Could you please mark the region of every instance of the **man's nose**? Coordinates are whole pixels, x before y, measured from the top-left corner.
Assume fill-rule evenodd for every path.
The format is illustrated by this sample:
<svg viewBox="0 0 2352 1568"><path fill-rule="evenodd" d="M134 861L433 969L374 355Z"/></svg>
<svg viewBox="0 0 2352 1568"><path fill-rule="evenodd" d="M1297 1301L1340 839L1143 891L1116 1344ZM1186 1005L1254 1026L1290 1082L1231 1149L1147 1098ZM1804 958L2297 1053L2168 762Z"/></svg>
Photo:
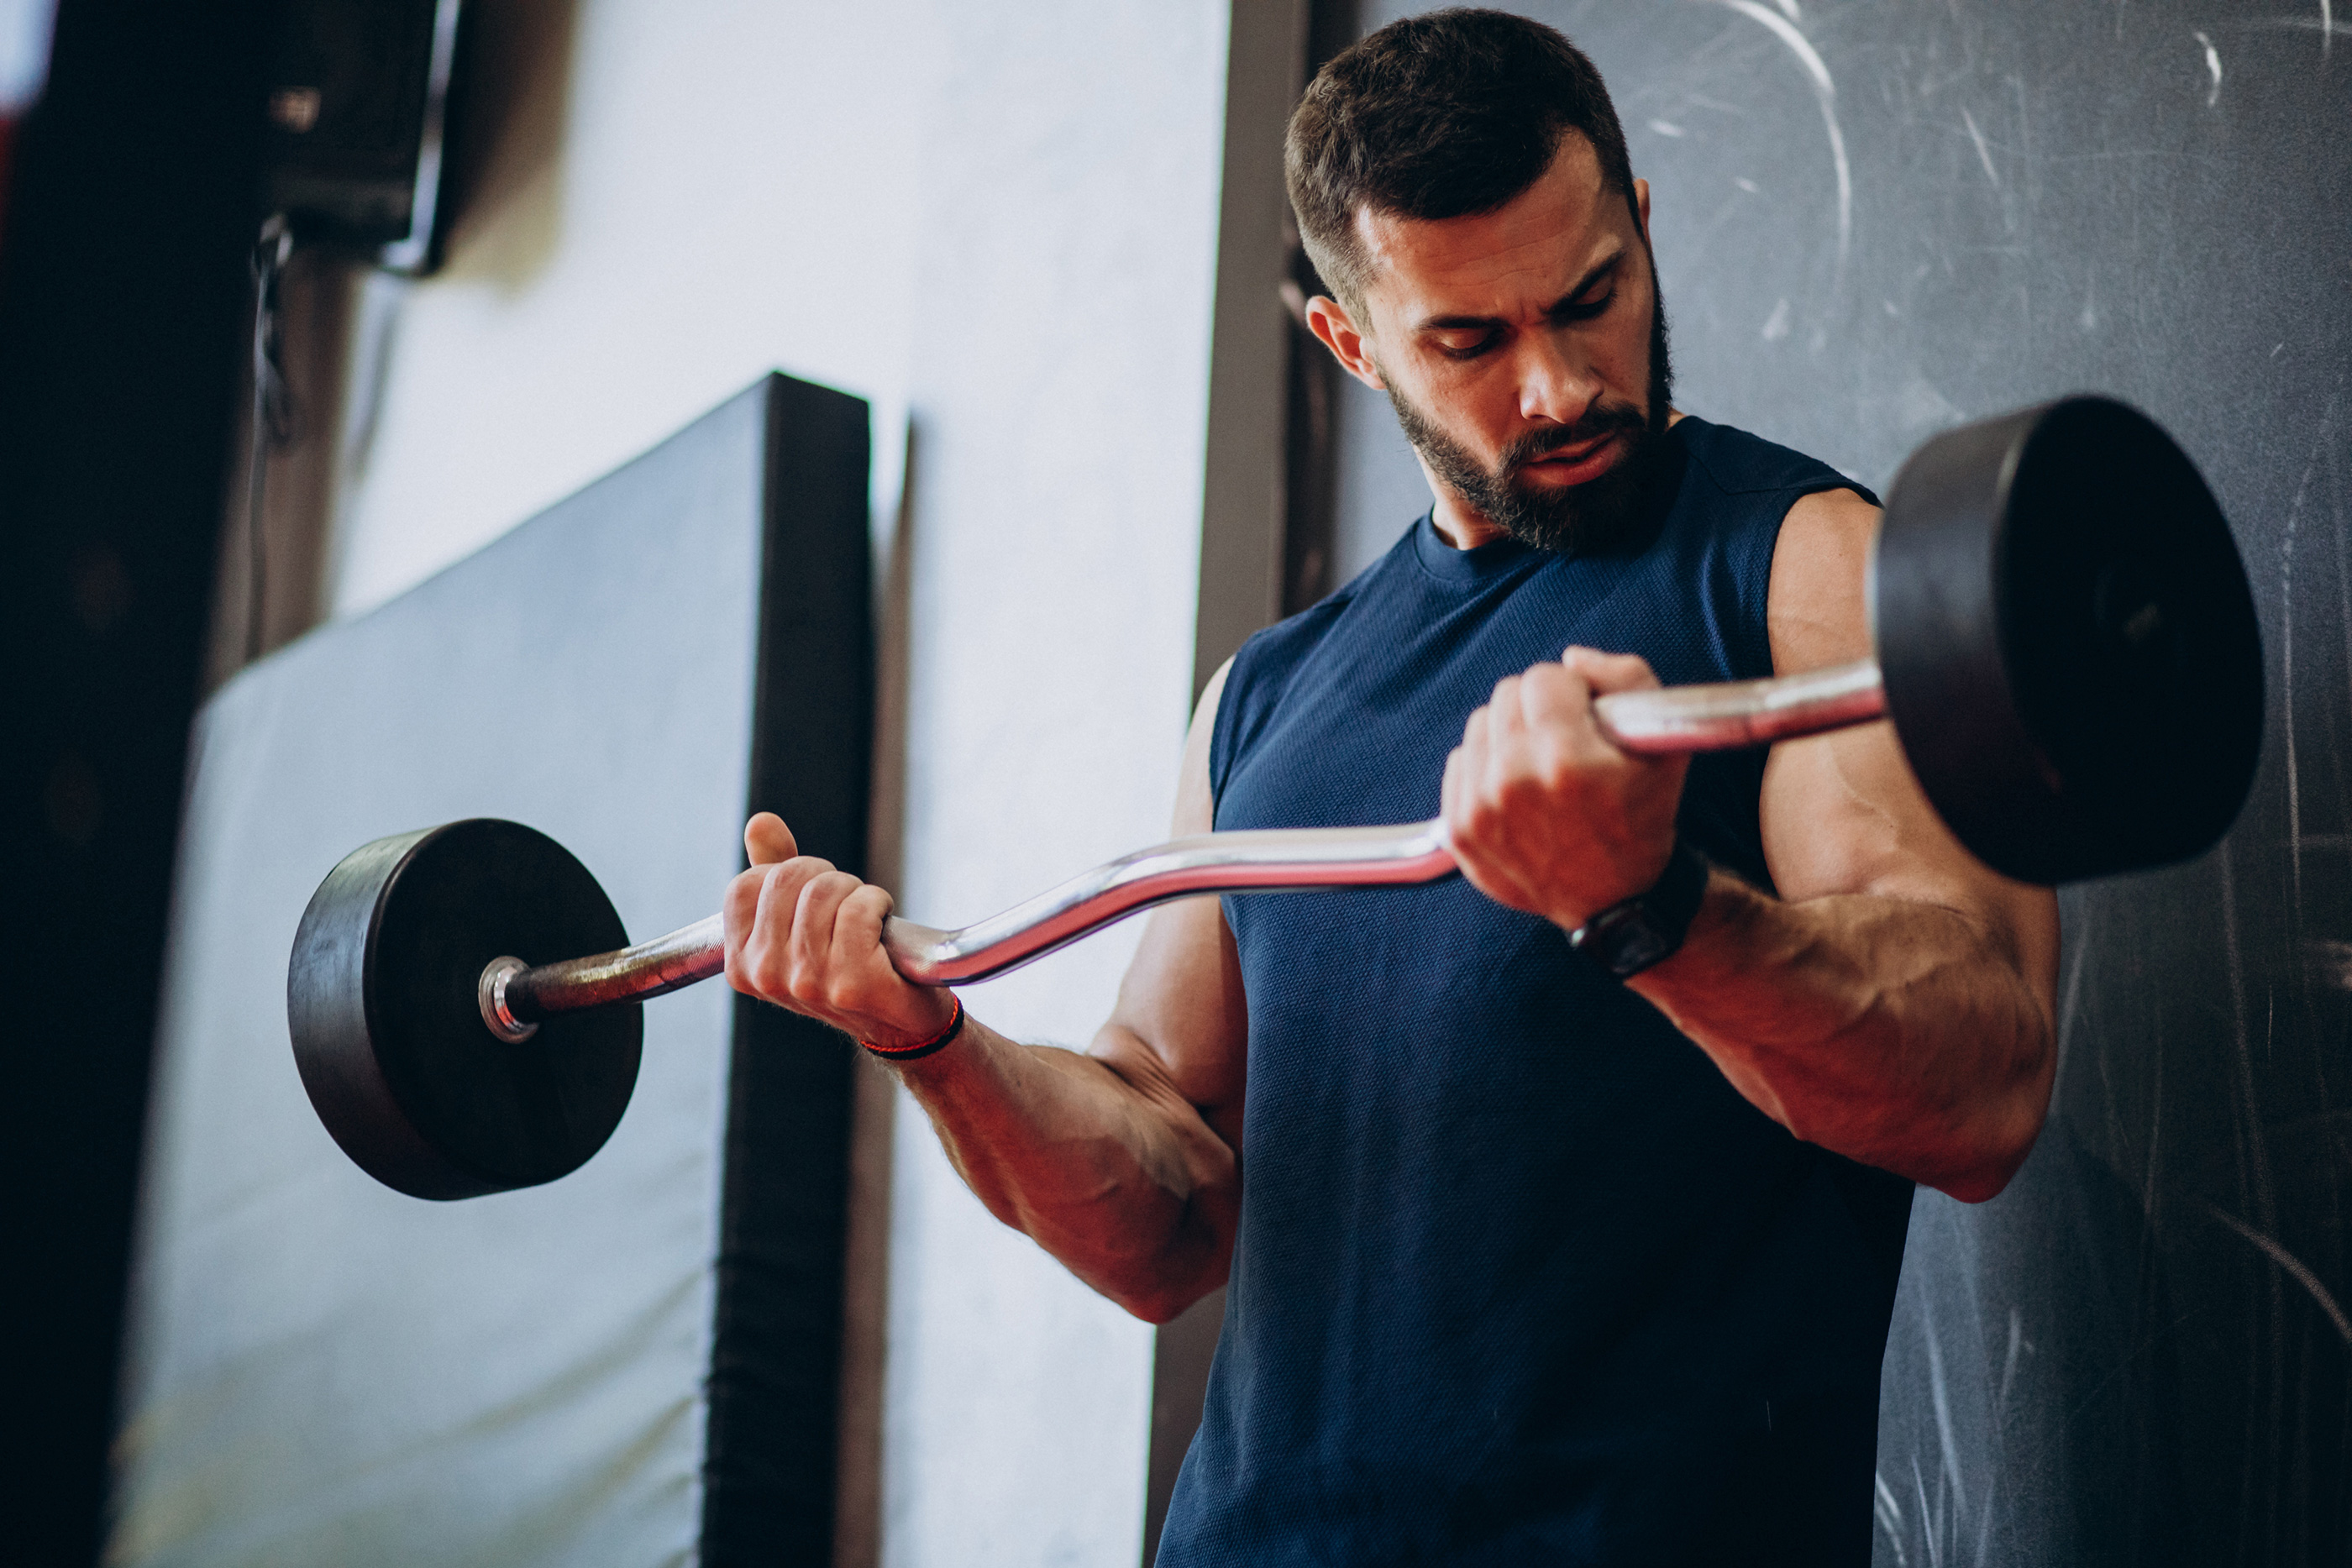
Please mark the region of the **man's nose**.
<svg viewBox="0 0 2352 1568"><path fill-rule="evenodd" d="M1526 421L1573 424L1590 411L1601 392L1598 379L1564 334L1540 332L1528 335L1519 375L1519 413Z"/></svg>

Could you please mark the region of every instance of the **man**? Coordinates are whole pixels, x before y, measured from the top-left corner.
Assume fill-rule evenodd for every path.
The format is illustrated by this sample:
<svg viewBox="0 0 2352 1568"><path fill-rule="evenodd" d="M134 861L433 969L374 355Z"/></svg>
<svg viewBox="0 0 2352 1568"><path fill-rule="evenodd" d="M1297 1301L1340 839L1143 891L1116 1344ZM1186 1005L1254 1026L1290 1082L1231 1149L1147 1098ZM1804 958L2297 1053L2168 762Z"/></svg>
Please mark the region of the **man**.
<svg viewBox="0 0 2352 1568"><path fill-rule="evenodd" d="M1867 1562L1877 1379L1914 1181L1976 1200L1999 1192L2034 1141L2051 1085L2055 904L1973 862L1931 815L1885 725L1686 763L1619 754L1594 726L1596 694L1822 666L1869 652L1864 580L1875 506L1833 469L1673 410L1648 204L1598 73L1556 32L1507 15L1460 10L1402 21L1363 40L1320 72L1292 120L1286 165L1301 235L1332 295L1309 303L1309 324L1352 375L1390 393L1431 481L1433 510L1357 582L1247 643L1203 694L1182 763L1175 831L1409 821L1441 809L1466 879L1413 888L1189 901L1153 915L1112 1016L1085 1054L1018 1045L893 972L878 946L888 895L795 852L782 823L759 817L726 907L729 977L739 988L835 1023L899 1068L982 1201L1129 1311L1159 1322L1231 1280L1209 1400L1165 1527L1161 1563Z"/></svg>

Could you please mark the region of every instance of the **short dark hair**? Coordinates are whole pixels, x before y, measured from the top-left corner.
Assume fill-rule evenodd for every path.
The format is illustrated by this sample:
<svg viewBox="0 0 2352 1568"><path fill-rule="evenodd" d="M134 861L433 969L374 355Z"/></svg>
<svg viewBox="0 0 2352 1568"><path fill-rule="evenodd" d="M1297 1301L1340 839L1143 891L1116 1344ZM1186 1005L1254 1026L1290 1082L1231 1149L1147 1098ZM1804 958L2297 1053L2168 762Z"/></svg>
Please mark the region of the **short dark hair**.
<svg viewBox="0 0 2352 1568"><path fill-rule="evenodd" d="M1633 181L1623 132L1605 86L1592 61L1556 29L1528 18L1489 9L1453 8L1399 20L1366 37L1335 57L1318 73L1288 122L1285 175L1302 244L1320 277L1352 308L1360 301L1365 258L1353 225L1359 208L1430 221L1496 211L1525 191L1549 168L1566 132L1580 132L1597 152L1604 185L1633 204Z"/></svg>

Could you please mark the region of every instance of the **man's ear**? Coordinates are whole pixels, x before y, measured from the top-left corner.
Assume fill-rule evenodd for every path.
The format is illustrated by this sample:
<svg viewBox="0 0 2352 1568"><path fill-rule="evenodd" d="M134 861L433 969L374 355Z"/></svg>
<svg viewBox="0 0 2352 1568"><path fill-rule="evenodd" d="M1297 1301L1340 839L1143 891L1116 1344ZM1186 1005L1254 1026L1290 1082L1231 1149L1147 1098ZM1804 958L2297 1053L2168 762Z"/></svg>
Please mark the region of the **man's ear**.
<svg viewBox="0 0 2352 1568"><path fill-rule="evenodd" d="M1636 177L1633 183L1635 207L1637 211L1642 236L1645 245L1650 242L1651 189L1647 180Z"/></svg>
<svg viewBox="0 0 2352 1568"><path fill-rule="evenodd" d="M1307 300L1306 316L1310 331L1328 347L1349 374L1374 390L1387 390L1377 367L1369 355L1364 337L1343 306L1328 296L1318 295Z"/></svg>

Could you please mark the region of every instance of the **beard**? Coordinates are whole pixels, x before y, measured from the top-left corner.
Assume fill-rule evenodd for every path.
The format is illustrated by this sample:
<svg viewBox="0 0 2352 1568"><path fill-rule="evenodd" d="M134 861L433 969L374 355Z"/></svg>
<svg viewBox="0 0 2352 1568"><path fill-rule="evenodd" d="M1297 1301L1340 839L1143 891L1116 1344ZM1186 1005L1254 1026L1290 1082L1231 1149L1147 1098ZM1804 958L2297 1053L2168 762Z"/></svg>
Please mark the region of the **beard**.
<svg viewBox="0 0 2352 1568"><path fill-rule="evenodd" d="M1565 555L1591 555L1626 545L1646 530L1651 494L1665 465L1667 424L1672 382L1667 319L1652 265L1654 308L1646 409L1601 398L1574 423L1529 432L1507 444L1491 471L1397 390L1394 380L1382 376L1404 434L1433 474L1472 509L1523 544ZM1563 488L1528 485L1523 470L1553 452L1602 436L1613 436L1623 443L1622 455L1604 474L1581 484Z"/></svg>

